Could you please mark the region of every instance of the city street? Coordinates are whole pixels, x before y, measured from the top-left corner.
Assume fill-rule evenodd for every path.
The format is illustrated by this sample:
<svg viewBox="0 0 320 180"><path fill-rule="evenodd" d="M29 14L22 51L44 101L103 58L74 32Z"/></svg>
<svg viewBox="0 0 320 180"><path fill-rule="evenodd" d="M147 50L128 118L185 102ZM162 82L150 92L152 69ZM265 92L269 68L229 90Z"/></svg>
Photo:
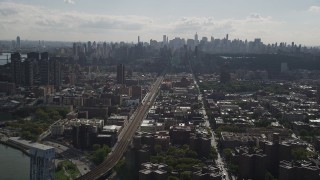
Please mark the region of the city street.
<svg viewBox="0 0 320 180"><path fill-rule="evenodd" d="M194 74L193 73L194 84L195 84L197 89L198 89L199 94L198 99L199 100L202 102L202 109L201 107L202 112L205 122L205 126L209 128L212 135L211 140L211 145L216 148L218 155L218 157L216 161L216 164L219 168L224 176L224 178L225 180L229 180L230 179L227 171L225 167L225 165L217 148L217 142L215 138L215 135L212 129L211 129L207 114L206 115L206 111L204 107L204 100L201 93L198 85L195 78Z"/></svg>

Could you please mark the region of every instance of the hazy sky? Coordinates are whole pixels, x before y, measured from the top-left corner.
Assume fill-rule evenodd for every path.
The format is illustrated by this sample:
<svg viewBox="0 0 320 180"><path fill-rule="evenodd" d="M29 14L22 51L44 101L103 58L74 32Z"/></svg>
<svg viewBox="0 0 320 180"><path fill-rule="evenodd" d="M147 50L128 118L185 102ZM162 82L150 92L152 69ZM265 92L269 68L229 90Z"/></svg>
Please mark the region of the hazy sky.
<svg viewBox="0 0 320 180"><path fill-rule="evenodd" d="M283 42L294 42L305 45L320 45L320 0L15 0L7 1L0 0L0 39L15 39L18 34L22 40L50 40L83 41L93 40L100 41L115 41L136 42L138 35L143 42L151 39L162 40L162 35L167 34L170 40L175 37L193 38L197 31L200 38L204 36L218 38L222 38L229 33L229 39L244 39L252 40L259 36L264 43Z"/></svg>

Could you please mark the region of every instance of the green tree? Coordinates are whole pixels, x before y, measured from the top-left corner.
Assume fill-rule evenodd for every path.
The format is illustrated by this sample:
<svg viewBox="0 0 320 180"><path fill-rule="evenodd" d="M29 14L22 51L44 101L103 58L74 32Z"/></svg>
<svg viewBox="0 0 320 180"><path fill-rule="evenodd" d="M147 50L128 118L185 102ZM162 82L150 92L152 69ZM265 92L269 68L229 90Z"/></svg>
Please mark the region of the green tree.
<svg viewBox="0 0 320 180"><path fill-rule="evenodd" d="M209 156L211 158L215 160L218 158L218 153L215 147L213 146L212 145L211 150Z"/></svg>
<svg viewBox="0 0 320 180"><path fill-rule="evenodd" d="M198 156L198 154L194 151L189 149L189 150L186 151L186 157L193 158L197 158Z"/></svg>
<svg viewBox="0 0 320 180"><path fill-rule="evenodd" d="M232 157L232 153L233 153L232 149L228 148L224 148L226 149L223 149L223 154L224 154L227 161L230 162Z"/></svg>
<svg viewBox="0 0 320 180"><path fill-rule="evenodd" d="M98 144L93 144L92 148L93 150L94 151L95 151L99 149L100 149L101 146Z"/></svg>
<svg viewBox="0 0 320 180"><path fill-rule="evenodd" d="M296 161L299 160L303 160L307 159L310 154L309 151L304 148L298 147L300 148L294 148L291 150L291 154Z"/></svg>
<svg viewBox="0 0 320 180"><path fill-rule="evenodd" d="M170 176L166 179L169 180L179 180L179 178L174 176Z"/></svg>
<svg viewBox="0 0 320 180"><path fill-rule="evenodd" d="M276 180L276 179L270 172L266 172L265 176L265 180Z"/></svg>
<svg viewBox="0 0 320 180"><path fill-rule="evenodd" d="M101 164L105 159L109 153L110 152L110 148L108 146L104 145L103 146L93 152L92 156L93 162L97 165Z"/></svg>
<svg viewBox="0 0 320 180"><path fill-rule="evenodd" d="M47 113L41 108L38 108L35 113L35 118L38 120L44 120L45 121L49 119L49 117Z"/></svg>
<svg viewBox="0 0 320 180"><path fill-rule="evenodd" d="M189 171L185 171L180 174L180 179L183 180L191 180L192 179L191 176L191 172Z"/></svg>
<svg viewBox="0 0 320 180"><path fill-rule="evenodd" d="M162 151L162 146L158 144L157 143L154 147L154 149L157 155Z"/></svg>

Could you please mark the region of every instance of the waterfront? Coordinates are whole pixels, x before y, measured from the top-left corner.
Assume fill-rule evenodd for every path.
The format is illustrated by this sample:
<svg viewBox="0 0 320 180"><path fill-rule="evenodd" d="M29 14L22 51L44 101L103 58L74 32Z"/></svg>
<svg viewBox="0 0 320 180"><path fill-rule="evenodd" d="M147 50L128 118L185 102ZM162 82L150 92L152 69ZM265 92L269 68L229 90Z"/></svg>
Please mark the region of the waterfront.
<svg viewBox="0 0 320 180"><path fill-rule="evenodd" d="M3 53L1 54L0 55L0 65L8 64L7 63L7 59L8 57L8 62L12 61L11 60L11 53ZM21 56L23 59L27 57L27 54L21 54Z"/></svg>
<svg viewBox="0 0 320 180"><path fill-rule="evenodd" d="M30 161L29 157L20 151L11 147L1 144L0 145L0 179L11 180L20 180L29 179L29 173Z"/></svg>
<svg viewBox="0 0 320 180"><path fill-rule="evenodd" d="M0 55L0 65L8 64L7 63L7 59L8 57L8 62L10 62L11 54L9 53L3 53L1 54Z"/></svg>

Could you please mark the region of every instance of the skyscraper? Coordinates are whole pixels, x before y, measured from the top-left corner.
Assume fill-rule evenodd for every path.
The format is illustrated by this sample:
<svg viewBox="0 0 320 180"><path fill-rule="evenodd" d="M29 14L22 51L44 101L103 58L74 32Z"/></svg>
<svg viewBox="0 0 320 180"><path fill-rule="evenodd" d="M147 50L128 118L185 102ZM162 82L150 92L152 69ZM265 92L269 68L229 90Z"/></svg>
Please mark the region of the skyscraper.
<svg viewBox="0 0 320 180"><path fill-rule="evenodd" d="M194 38L195 42L196 47L199 43L198 36L198 35L196 32L195 36L195 40Z"/></svg>
<svg viewBox="0 0 320 180"><path fill-rule="evenodd" d="M31 149L30 150L30 180L41 180L39 179L53 180L54 178L55 165L54 162L55 154L55 150L53 147L44 145L42 144L35 143Z"/></svg>
<svg viewBox="0 0 320 180"><path fill-rule="evenodd" d="M12 82L18 85L21 84L21 65L22 67L21 61L21 57L20 53L16 52L17 53L12 53L11 56L11 74Z"/></svg>
<svg viewBox="0 0 320 180"><path fill-rule="evenodd" d="M119 64L117 67L117 83L120 84L124 84L125 82L125 68L124 64Z"/></svg>
<svg viewBox="0 0 320 180"><path fill-rule="evenodd" d="M73 56L77 56L77 44L75 43L73 43Z"/></svg>
<svg viewBox="0 0 320 180"><path fill-rule="evenodd" d="M39 61L40 79L40 83L43 85L48 85L49 83L49 61L48 52L44 52L42 53L41 54L41 60Z"/></svg>
<svg viewBox="0 0 320 180"><path fill-rule="evenodd" d="M58 89L59 89L61 85L61 64L59 60L57 59L55 59L50 62L50 68L49 72L50 76L50 84L53 84L57 90Z"/></svg>
<svg viewBox="0 0 320 180"><path fill-rule="evenodd" d="M21 48L20 43L20 38L21 37L17 36L16 41L16 48L19 49Z"/></svg>
<svg viewBox="0 0 320 180"><path fill-rule="evenodd" d="M167 44L167 39L166 35L163 35L163 43L164 45Z"/></svg>
<svg viewBox="0 0 320 180"><path fill-rule="evenodd" d="M31 59L26 59L23 63L23 71L22 78L24 82L23 84L27 86L32 86L33 84L33 60Z"/></svg>

